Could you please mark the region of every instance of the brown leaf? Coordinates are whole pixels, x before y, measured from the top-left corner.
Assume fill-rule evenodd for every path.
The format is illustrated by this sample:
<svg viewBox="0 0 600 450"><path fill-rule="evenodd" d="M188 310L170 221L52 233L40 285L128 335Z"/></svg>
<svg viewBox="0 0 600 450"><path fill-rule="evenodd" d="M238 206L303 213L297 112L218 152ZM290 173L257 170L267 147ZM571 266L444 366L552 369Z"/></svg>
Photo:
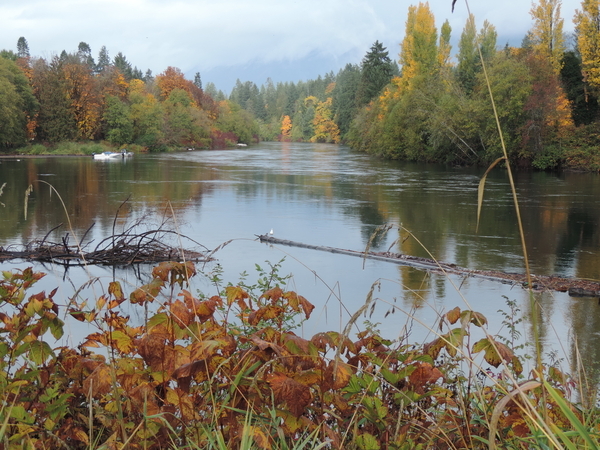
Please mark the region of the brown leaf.
<svg viewBox="0 0 600 450"><path fill-rule="evenodd" d="M446 342L442 338L438 338L433 341L424 345L423 352L428 355L434 360L438 357L441 350L443 348L446 346Z"/></svg>
<svg viewBox="0 0 600 450"><path fill-rule="evenodd" d="M191 381L198 372L208 373L208 365L206 360L197 360L190 363L182 365L173 372L172 376L178 383L180 389L186 393L189 393L190 389L190 385Z"/></svg>
<svg viewBox="0 0 600 450"><path fill-rule="evenodd" d="M312 398L309 387L294 380L280 373L274 373L267 376L267 381L270 385L273 391L276 403L285 403L288 407L290 412L296 417L300 417L303 413L307 405L311 402Z"/></svg>
<svg viewBox="0 0 600 450"><path fill-rule="evenodd" d="M183 328L188 327L193 320L193 314L191 314L187 306L180 300L177 300L170 304L170 311L175 320L175 322L179 327Z"/></svg>
<svg viewBox="0 0 600 450"><path fill-rule="evenodd" d="M311 342L298 336L293 333L289 332L282 335L282 341L288 350L293 354L309 354Z"/></svg>
<svg viewBox="0 0 600 450"><path fill-rule="evenodd" d="M159 413L160 409L156 401L155 387L147 382L143 382L143 383L133 388L127 393L134 402L140 412L144 412L148 415L154 415Z"/></svg>
<svg viewBox="0 0 600 450"><path fill-rule="evenodd" d="M428 363L415 363L416 369L410 374L409 379L410 383L414 386L416 392L420 393L424 393L424 387L429 384L434 383L441 378L443 378L443 375L440 370L434 367Z"/></svg>
<svg viewBox="0 0 600 450"><path fill-rule="evenodd" d="M461 311L459 307L458 306L456 307L445 314L446 319L447 319L450 324L454 324L460 319ZM442 324L440 322L440 330Z"/></svg>
<svg viewBox="0 0 600 450"><path fill-rule="evenodd" d="M278 300L283 297L283 292L280 287L275 287L265 292L261 295L261 299L262 298L270 299L273 304Z"/></svg>
<svg viewBox="0 0 600 450"><path fill-rule="evenodd" d="M268 349L279 356L283 355L285 353L283 348L278 345L268 341L259 338L254 334L250 339L259 349L264 351Z"/></svg>
<svg viewBox="0 0 600 450"><path fill-rule="evenodd" d="M130 302L134 304L142 304L146 302L153 302L156 297L164 286L164 281L159 278L154 278L151 282L136 289L130 295Z"/></svg>
<svg viewBox="0 0 600 450"><path fill-rule="evenodd" d="M303 310L305 314L306 319L309 319L311 314L315 307L315 306L302 296L298 296L298 299L300 303L300 305Z"/></svg>
<svg viewBox="0 0 600 450"><path fill-rule="evenodd" d="M113 281L109 283L108 293L109 292L114 298L114 299L121 302L125 300L125 299L120 283L117 281Z"/></svg>
<svg viewBox="0 0 600 450"><path fill-rule="evenodd" d="M354 372L351 366L343 362L339 358L336 360L331 360L325 372L324 376L328 381L327 385L331 385L330 389L337 390L344 388L348 383L351 377Z"/></svg>
<svg viewBox="0 0 600 450"><path fill-rule="evenodd" d="M192 262L188 261L184 263L170 261L168 262L163 262L153 269L152 274L154 277L158 278L164 282L169 282L173 284L177 283L181 286L190 278L196 274L195 266Z"/></svg>
<svg viewBox="0 0 600 450"><path fill-rule="evenodd" d="M249 428L251 434L258 448L265 450L269 450L272 448L271 443L269 438L262 429L256 426L250 425Z"/></svg>
<svg viewBox="0 0 600 450"><path fill-rule="evenodd" d="M169 337L165 334L152 333L154 334L148 334L139 339L136 339L137 348L138 352L148 366L155 372L164 372L169 374L173 371L173 367L175 359L174 351L172 347L168 346L166 342Z"/></svg>
<svg viewBox="0 0 600 450"><path fill-rule="evenodd" d="M277 318L284 313L284 309L282 307L275 305L268 305L257 309L259 310L254 311L249 315L247 320L250 325L257 325L260 321L264 320L268 320L272 319Z"/></svg>
<svg viewBox="0 0 600 450"><path fill-rule="evenodd" d="M111 389L111 379L110 368L107 364L102 364L97 366L94 370L83 382L83 391L86 396L91 391L92 397L97 398L101 395L108 393Z"/></svg>

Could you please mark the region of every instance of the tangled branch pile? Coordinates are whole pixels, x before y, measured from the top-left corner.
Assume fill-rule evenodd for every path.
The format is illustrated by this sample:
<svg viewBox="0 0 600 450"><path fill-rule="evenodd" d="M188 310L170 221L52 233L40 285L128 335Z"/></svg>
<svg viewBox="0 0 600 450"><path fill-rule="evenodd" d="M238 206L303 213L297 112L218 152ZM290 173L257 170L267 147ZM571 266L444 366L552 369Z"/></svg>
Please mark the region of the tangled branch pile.
<svg viewBox="0 0 600 450"><path fill-rule="evenodd" d="M69 244L69 233L62 237L60 242L52 242L47 239L50 233L60 227L62 224L54 228L41 240L35 240L23 246L12 245L7 247L0 247L0 260L23 259L33 261L48 262L65 265L80 265L87 264L110 265L127 265L141 263L154 263L174 260L207 261L212 260L205 249L201 251L180 248L167 244L169 237L175 237L180 241L189 241L200 247L197 242L174 231L163 229L164 223L157 228L141 232L135 231L142 225L138 222L121 233L114 234L100 241L93 249L89 250L93 241L83 244L85 237L93 226L88 229L81 241Z"/></svg>

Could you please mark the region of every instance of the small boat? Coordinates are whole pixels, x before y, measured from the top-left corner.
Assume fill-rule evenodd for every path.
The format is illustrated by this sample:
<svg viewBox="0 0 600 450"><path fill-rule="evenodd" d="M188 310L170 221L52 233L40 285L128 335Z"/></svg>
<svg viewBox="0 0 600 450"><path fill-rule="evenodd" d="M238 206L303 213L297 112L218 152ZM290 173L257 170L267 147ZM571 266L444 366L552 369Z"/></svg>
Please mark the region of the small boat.
<svg viewBox="0 0 600 450"><path fill-rule="evenodd" d="M111 160L122 159L133 156L133 152L126 152L128 151L124 149L120 152L111 152L107 151L102 153L97 154L93 154L93 159L96 160Z"/></svg>

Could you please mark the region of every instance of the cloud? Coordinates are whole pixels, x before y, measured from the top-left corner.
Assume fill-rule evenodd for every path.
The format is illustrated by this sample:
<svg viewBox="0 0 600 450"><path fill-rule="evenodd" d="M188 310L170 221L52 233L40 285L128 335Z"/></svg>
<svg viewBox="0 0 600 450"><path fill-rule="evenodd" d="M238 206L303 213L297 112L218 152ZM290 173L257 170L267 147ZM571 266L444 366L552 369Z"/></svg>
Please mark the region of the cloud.
<svg viewBox="0 0 600 450"><path fill-rule="evenodd" d="M291 66L302 60L336 62L338 67L322 67L320 74L336 71L347 62L358 63L375 40L383 42L395 59L403 36L408 7L411 2L395 0L318 0L293 1L269 0L85 0L8 0L0 3L0 48L15 50L18 37L25 36L33 56L49 57L62 51L74 52L81 41L89 44L95 57L102 46L106 46L111 57L121 51L133 65L144 71L149 68L156 74L173 65L187 74L199 71L203 73L244 66ZM531 25L530 2L521 0L506 0L502 2L470 2L479 27L486 19L496 26L499 36L498 43L517 45ZM467 17L465 2L458 1L452 15L450 0L431 0L429 4L436 17L438 28L447 18L453 29L453 41L457 42ZM566 31L572 31L572 16L577 5L575 1L565 1L562 8ZM353 58L348 61L339 61L340 54Z"/></svg>

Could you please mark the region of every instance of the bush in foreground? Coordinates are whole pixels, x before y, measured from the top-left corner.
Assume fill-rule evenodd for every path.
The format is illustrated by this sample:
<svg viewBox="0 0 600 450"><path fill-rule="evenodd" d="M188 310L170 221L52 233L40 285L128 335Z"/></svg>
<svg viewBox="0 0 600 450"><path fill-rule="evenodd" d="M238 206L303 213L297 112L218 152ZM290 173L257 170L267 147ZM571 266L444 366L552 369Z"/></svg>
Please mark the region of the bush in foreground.
<svg viewBox="0 0 600 450"><path fill-rule="evenodd" d="M314 306L302 296L282 288L285 278L279 277L276 264L254 286L230 285L213 297L194 296L184 287L196 272L193 264L168 262L154 268L151 281L126 296L118 282L110 282L107 291L92 304L74 298L63 308L54 299L56 291L27 296L27 291L44 275L28 270L3 273L0 292L0 448L138 449L181 448L312 448L377 449L540 448L597 448L597 420L591 408L581 409L569 401L572 380L553 367L531 380L524 380L520 361L506 341L488 335L470 345L471 327L483 327L487 321L480 313L456 308L441 317L439 337L421 347L395 344L371 330L359 333L355 340L339 332L321 332L307 340L293 332L300 322L309 318ZM98 328L78 346L51 348L49 332L56 340L63 337L62 313ZM475 353L481 353L488 364L502 369L501 375L486 375L472 362ZM135 326L120 306L127 302L146 318L143 324Z"/></svg>

